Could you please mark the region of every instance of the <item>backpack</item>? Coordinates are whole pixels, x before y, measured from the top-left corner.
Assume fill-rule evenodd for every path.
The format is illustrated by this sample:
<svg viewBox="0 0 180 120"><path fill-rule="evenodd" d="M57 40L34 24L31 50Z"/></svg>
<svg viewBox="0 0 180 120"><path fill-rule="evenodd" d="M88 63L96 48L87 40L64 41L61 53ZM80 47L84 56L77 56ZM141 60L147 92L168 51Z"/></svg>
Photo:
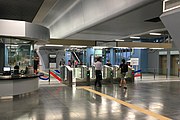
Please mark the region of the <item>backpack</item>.
<svg viewBox="0 0 180 120"><path fill-rule="evenodd" d="M120 66L121 70L121 74L123 72L128 72L128 65L126 64L122 64Z"/></svg>

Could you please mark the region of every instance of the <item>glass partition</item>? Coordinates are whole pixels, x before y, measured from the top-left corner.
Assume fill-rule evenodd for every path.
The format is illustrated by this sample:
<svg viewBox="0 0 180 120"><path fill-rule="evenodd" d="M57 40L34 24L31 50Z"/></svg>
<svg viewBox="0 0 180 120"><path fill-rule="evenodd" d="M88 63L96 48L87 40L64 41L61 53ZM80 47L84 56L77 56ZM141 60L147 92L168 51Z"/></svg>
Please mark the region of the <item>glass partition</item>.
<svg viewBox="0 0 180 120"><path fill-rule="evenodd" d="M5 47L3 48L5 49L4 66L10 66L12 71L15 68L13 67L17 65L19 66L19 70L25 70L27 66L33 66L34 51L33 42L34 41L30 41L22 39L2 37L0 39L1 39L1 43L4 44Z"/></svg>

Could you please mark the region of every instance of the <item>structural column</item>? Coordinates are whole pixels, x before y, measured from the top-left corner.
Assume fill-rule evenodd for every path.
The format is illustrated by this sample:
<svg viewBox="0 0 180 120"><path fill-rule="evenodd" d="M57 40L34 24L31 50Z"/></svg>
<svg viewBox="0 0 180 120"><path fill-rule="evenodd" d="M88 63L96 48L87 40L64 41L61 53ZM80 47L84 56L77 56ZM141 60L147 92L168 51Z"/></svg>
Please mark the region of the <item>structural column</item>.
<svg viewBox="0 0 180 120"><path fill-rule="evenodd" d="M170 54L170 50L167 50L167 74L166 72L167 76L170 76L171 66L171 61Z"/></svg>
<svg viewBox="0 0 180 120"><path fill-rule="evenodd" d="M3 69L5 61L5 45L2 43L0 43L0 57L1 55L0 59L1 63L0 61L0 72L3 72Z"/></svg>

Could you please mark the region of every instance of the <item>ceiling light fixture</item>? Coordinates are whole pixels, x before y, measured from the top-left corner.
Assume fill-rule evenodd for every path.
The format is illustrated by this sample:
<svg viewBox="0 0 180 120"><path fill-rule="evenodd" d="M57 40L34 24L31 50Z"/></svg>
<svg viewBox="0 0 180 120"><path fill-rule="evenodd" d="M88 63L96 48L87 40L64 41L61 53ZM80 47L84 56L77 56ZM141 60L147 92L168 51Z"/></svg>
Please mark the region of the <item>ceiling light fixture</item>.
<svg viewBox="0 0 180 120"><path fill-rule="evenodd" d="M126 40L123 40L115 39L115 41L122 41L122 42Z"/></svg>
<svg viewBox="0 0 180 120"><path fill-rule="evenodd" d="M163 35L160 33L148 33L151 35Z"/></svg>
<svg viewBox="0 0 180 120"><path fill-rule="evenodd" d="M95 46L92 48L96 49L100 49L107 48L109 47L101 46Z"/></svg>
<svg viewBox="0 0 180 120"><path fill-rule="evenodd" d="M114 47L112 48L123 49L128 49L128 47Z"/></svg>
<svg viewBox="0 0 180 120"><path fill-rule="evenodd" d="M86 46L80 46L72 45L69 47L79 48L88 47Z"/></svg>
<svg viewBox="0 0 180 120"><path fill-rule="evenodd" d="M51 46L58 47L62 47L64 45L60 45L48 44L44 45L47 46Z"/></svg>
<svg viewBox="0 0 180 120"><path fill-rule="evenodd" d="M132 36L129 38L134 39L140 39L140 37L136 36Z"/></svg>
<svg viewBox="0 0 180 120"><path fill-rule="evenodd" d="M148 49L145 47L135 47L132 49Z"/></svg>
<svg viewBox="0 0 180 120"><path fill-rule="evenodd" d="M163 48L148 48L151 49L165 49Z"/></svg>
<svg viewBox="0 0 180 120"><path fill-rule="evenodd" d="M9 45L12 47L18 47L18 45Z"/></svg>

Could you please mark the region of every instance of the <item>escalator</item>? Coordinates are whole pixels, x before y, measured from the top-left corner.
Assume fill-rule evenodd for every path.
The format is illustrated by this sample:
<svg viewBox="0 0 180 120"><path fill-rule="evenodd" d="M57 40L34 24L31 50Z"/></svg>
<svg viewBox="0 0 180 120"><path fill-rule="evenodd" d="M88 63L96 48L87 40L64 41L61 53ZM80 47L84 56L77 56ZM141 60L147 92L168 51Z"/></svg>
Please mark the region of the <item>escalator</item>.
<svg viewBox="0 0 180 120"><path fill-rule="evenodd" d="M79 63L81 63L81 59L80 61L78 54L76 52L72 51L71 53L74 59L75 60Z"/></svg>

